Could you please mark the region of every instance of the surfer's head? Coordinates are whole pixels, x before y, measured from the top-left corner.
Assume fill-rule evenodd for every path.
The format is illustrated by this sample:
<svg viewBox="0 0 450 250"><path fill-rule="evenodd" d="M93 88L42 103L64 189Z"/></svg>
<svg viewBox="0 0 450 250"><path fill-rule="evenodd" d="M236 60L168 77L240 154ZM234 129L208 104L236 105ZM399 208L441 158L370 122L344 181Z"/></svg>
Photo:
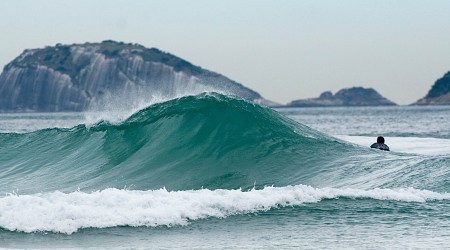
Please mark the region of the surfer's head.
<svg viewBox="0 0 450 250"><path fill-rule="evenodd" d="M384 143L385 141L384 137L380 136L378 136L377 139L377 143Z"/></svg>

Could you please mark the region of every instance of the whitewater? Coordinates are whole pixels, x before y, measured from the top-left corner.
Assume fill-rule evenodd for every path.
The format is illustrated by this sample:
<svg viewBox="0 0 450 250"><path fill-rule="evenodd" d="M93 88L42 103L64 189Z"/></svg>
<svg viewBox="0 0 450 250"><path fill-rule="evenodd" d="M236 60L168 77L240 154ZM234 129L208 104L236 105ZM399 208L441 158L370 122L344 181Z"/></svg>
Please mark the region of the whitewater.
<svg viewBox="0 0 450 250"><path fill-rule="evenodd" d="M101 114L102 119L92 122L92 114L70 113L34 114L0 114L0 247L9 248L220 248L444 248L450 239L450 175L448 169L450 165L450 107L312 108L269 109L238 98L215 93L204 93L155 103L121 119L105 119L105 113ZM392 152L385 152L368 148L378 135L383 135Z"/></svg>

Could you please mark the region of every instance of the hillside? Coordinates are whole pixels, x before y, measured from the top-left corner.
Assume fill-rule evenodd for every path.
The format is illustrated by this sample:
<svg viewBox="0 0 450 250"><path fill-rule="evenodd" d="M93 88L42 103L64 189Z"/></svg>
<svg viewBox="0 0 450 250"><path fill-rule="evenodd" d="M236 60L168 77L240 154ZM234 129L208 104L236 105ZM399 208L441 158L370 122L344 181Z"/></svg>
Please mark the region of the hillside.
<svg viewBox="0 0 450 250"><path fill-rule="evenodd" d="M434 84L429 91L425 97L412 104L413 105L450 105L450 71L443 76L443 77L436 80Z"/></svg>
<svg viewBox="0 0 450 250"><path fill-rule="evenodd" d="M171 98L187 94L194 94L206 91L213 91L240 96L248 100L265 104L271 104L256 92L217 73L203 69L173 55L154 48L146 48L141 45L110 41L104 41L100 43L92 43L65 45L57 44L56 46L26 50L19 56L5 67L0 77L0 111L7 112L44 112L67 111L84 111L95 105L99 106L113 103L117 106L135 106L155 99Z"/></svg>

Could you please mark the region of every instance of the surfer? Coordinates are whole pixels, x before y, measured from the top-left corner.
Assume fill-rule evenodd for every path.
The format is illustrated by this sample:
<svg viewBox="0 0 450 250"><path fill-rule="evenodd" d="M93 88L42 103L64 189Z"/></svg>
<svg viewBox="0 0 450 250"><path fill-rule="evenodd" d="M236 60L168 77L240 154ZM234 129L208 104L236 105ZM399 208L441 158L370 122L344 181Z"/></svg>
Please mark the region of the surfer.
<svg viewBox="0 0 450 250"><path fill-rule="evenodd" d="M385 140L384 137L380 136L377 137L377 142L373 144L369 147L374 148L375 148L386 151L390 151L389 147L385 144L384 145Z"/></svg>

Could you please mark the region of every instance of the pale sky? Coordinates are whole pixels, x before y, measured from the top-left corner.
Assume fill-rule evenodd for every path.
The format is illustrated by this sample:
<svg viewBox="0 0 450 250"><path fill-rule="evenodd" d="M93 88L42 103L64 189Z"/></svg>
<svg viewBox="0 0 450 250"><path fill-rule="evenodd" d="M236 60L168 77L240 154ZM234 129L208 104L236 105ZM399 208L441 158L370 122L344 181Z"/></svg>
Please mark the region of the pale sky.
<svg viewBox="0 0 450 250"><path fill-rule="evenodd" d="M281 103L286 103L295 99L315 97L328 90L334 93L342 88L356 86L373 87L384 96L399 104L409 104L424 96L435 81L450 70L450 0L285 0L220 0L164 0L158 1L120 0L0 0L0 67L2 68L27 48L40 48L58 43L68 44L90 42L98 42L109 39L159 48L189 61L194 64L224 75L258 92L266 98Z"/></svg>

